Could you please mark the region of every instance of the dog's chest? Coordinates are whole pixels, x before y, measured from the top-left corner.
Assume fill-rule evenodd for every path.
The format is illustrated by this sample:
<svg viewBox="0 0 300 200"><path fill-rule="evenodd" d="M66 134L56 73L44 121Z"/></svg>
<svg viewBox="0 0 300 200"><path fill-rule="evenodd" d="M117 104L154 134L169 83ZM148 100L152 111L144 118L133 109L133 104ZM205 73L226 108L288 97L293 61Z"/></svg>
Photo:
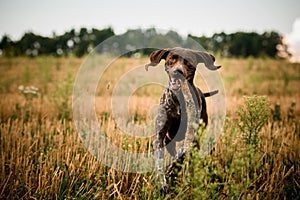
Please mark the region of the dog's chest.
<svg viewBox="0 0 300 200"><path fill-rule="evenodd" d="M169 117L176 118L180 118L185 109L184 98L182 94L180 93L175 94L173 91L168 88L166 88L161 98L160 103L165 108L167 113ZM183 103L180 103L181 102Z"/></svg>

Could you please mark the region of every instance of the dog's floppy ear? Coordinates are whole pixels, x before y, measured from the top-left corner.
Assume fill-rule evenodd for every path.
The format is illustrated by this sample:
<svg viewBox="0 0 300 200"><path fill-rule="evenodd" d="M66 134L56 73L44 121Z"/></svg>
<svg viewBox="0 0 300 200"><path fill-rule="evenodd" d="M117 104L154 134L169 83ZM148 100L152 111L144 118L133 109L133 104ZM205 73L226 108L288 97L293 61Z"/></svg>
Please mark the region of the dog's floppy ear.
<svg viewBox="0 0 300 200"><path fill-rule="evenodd" d="M204 63L207 68L211 70L216 70L220 68L222 66L216 66L214 65L215 57L213 55L206 53L202 51L195 51L195 52L197 59L197 63Z"/></svg>
<svg viewBox="0 0 300 200"><path fill-rule="evenodd" d="M150 61L150 63L145 65L146 72L147 70L148 72L148 67L151 66L155 66L159 64L159 63L162 59L166 59L167 56L170 50L171 49L163 49L161 50L157 50L151 53L150 58L151 63Z"/></svg>

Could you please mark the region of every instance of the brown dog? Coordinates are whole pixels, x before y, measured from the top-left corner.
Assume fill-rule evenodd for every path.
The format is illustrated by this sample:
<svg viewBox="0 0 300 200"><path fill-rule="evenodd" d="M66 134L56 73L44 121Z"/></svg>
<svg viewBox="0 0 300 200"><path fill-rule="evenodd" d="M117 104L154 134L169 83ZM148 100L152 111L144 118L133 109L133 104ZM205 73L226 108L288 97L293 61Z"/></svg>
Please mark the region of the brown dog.
<svg viewBox="0 0 300 200"><path fill-rule="evenodd" d="M214 65L215 57L202 51L196 51L188 49L176 47L176 48L163 49L152 52L150 56L150 63L145 66L147 71L149 66L157 66L163 58L165 61L165 70L169 77L169 85L165 89L163 94L160 100L160 104L156 121L156 138L153 144L157 163L156 164L157 171L162 171L162 167L158 160L164 158L164 152L163 148L165 147L172 157L174 159L178 159L179 157L176 151L176 141L180 141L184 139L187 128L188 120L183 95L181 91L181 85L183 80L187 81L189 90L190 90L196 108L197 118L207 126L208 120L205 97L213 95L217 93L217 91L209 93L204 93L198 88L193 83L196 68L199 63L204 63L207 68L211 70L216 70L221 67ZM162 175L162 181L163 181L161 190L166 193L168 189L164 172L156 176Z"/></svg>

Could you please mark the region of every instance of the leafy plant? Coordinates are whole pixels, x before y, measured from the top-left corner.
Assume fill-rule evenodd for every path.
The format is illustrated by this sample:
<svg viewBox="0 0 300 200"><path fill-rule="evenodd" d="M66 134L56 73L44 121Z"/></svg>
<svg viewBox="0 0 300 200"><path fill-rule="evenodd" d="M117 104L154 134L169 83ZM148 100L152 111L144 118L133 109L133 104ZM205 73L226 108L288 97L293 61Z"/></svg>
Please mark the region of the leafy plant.
<svg viewBox="0 0 300 200"><path fill-rule="evenodd" d="M270 111L269 104L266 97L264 96L255 96L253 97L244 97L244 99L245 105L239 108L237 112L238 115L240 119L240 124L239 122L238 126L243 135L244 140L245 140L248 145L253 145L257 147L259 140L258 135L264 125L268 122L268 118L270 114Z"/></svg>
<svg viewBox="0 0 300 200"><path fill-rule="evenodd" d="M52 98L58 110L58 119L62 120L65 119L70 119L71 117L71 111L70 104L69 100L72 94L73 79L74 79L71 73L68 73L67 77L61 82L56 87L56 89L53 95L52 94Z"/></svg>

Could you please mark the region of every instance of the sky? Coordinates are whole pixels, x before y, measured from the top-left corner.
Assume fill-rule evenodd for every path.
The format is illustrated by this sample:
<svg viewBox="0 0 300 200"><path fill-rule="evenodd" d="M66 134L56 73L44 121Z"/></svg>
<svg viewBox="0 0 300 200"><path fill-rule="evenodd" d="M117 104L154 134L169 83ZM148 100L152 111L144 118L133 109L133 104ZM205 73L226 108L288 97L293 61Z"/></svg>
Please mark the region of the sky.
<svg viewBox="0 0 300 200"><path fill-rule="evenodd" d="M117 34L133 28L146 28L155 27L159 29L167 30L171 29L178 32L183 35L189 34L210 36L214 33L223 31L227 33L239 31L254 31L261 32L273 30L277 31L282 34L287 34L291 32L293 23L297 17L300 17L300 0L186 0L182 1L174 0L153 0L149 1L135 0L44 0L0 0L0 35L8 34L13 39L19 39L24 33L29 31L46 36L51 36L54 31L59 35L73 28L78 29L82 27L103 29L102 28L112 27Z"/></svg>
<svg viewBox="0 0 300 200"><path fill-rule="evenodd" d="M181 1L177 0L153 0L149 1L135 0L46 0L0 0L0 36L7 35L13 40L17 40L21 38L24 33L30 31L43 36L52 36L54 32L58 35L70 30L74 27L78 31L81 27L103 29L111 26L117 35L123 33L128 29L143 28L150 28L154 27L163 30L171 30L176 31L183 36L190 34L198 36L204 35L209 36L217 32L221 32L230 33L238 31L254 31L261 33L268 31L276 31L283 35L293 35L293 29L296 19L300 17L300 0L185 0Z"/></svg>

